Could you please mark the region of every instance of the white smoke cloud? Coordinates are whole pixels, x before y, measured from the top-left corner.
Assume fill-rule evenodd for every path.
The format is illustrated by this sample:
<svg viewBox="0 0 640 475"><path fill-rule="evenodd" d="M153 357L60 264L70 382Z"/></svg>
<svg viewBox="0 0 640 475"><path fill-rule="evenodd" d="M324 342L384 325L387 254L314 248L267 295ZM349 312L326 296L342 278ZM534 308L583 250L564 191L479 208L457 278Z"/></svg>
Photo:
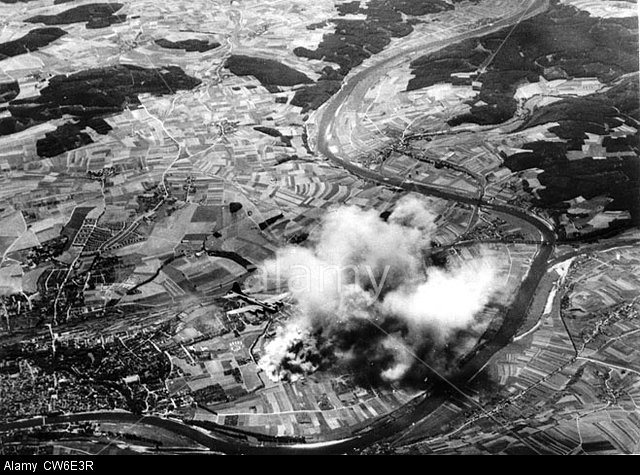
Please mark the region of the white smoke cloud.
<svg viewBox="0 0 640 475"><path fill-rule="evenodd" d="M388 351L392 354L393 360L392 364L381 372L380 374L383 380L390 381L398 381L403 377L415 362L415 356L403 340L401 336L395 335L389 335L381 342L382 348Z"/></svg>
<svg viewBox="0 0 640 475"><path fill-rule="evenodd" d="M419 195L406 195L403 199L399 200L392 214L389 218L389 221L395 223L405 226L418 229L430 235L436 231L436 223L435 225L436 216L427 207L428 205L426 199Z"/></svg>
<svg viewBox="0 0 640 475"><path fill-rule="evenodd" d="M395 272L403 274L415 273L420 266L419 251L425 244L426 234L415 228L409 228L393 222L392 215L388 222L383 221L375 210L366 211L352 206L347 206L330 213L325 217L314 253L327 265L341 268L356 267L359 271L377 274L388 266Z"/></svg>
<svg viewBox="0 0 640 475"><path fill-rule="evenodd" d="M302 327L297 323L292 323L279 328L274 339L265 346L265 351L268 356L260 359L259 366L267 375L273 381L285 380L293 382L305 375L316 371L319 365L318 352L314 340L310 335L308 330Z"/></svg>
<svg viewBox="0 0 640 475"><path fill-rule="evenodd" d="M475 316L486 306L496 289L496 273L493 263L486 257L478 260L462 264L454 268L445 270L432 267L427 269L426 280L416 284L404 285L386 295L382 305L385 311L392 313L405 320L418 329L429 328L443 343L456 331L470 328L475 323Z"/></svg>
<svg viewBox="0 0 640 475"><path fill-rule="evenodd" d="M483 258L446 269L425 266L425 256L436 228L434 214L428 209L426 200L416 195L407 195L398 202L386 222L375 211L349 206L341 207L325 216L319 231L309 247L289 246L278 250L275 258L264 263L261 272L271 280L286 286L296 304L297 317L286 323L265 347L259 364L273 380L290 380L319 369L330 353L339 364L374 366L378 378L388 381L400 381L416 363L415 354L430 353L450 343L460 331L472 331L477 324L476 317L489 301L495 289L495 269L490 259Z"/></svg>

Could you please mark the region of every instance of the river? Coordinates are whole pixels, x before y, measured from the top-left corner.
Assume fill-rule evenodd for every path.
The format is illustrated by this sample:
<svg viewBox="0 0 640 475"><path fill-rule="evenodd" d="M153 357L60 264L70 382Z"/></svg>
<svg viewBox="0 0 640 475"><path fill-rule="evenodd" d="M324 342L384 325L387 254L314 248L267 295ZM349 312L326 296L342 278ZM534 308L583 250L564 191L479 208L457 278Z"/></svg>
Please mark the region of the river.
<svg viewBox="0 0 640 475"><path fill-rule="evenodd" d="M376 172L358 166L338 154L340 147L332 143L335 117L341 105L346 102L358 87L367 87L372 77L388 68L407 60L414 53L426 54L471 37L485 35L509 26L523 19L539 14L548 7L548 0L532 0L526 10L518 14L443 41L435 41L417 48L404 51L352 76L323 109L318 128L317 150L333 162L359 178L385 185L398 187L410 191L473 205L507 214L531 224L540 231L543 241L534 258L530 269L505 316L502 324L489 341L476 350L472 357L468 359L454 376L446 380L436 373L429 376L429 386L423 395L368 426L365 430L343 440L333 441L329 444L291 445L260 444L222 434L209 434L176 420L153 416L141 417L130 413L105 411L35 418L31 420L0 424L0 431L58 423L89 421L104 421L143 424L160 427L189 438L213 451L234 454L315 454L346 453L367 447L401 432L428 415L449 399L455 391L454 387L464 388L475 375L486 365L495 353L511 342L522 323L540 280L547 270L547 262L553 250L556 238L553 232L543 220L513 207L491 203L467 195L397 178L384 177Z"/></svg>

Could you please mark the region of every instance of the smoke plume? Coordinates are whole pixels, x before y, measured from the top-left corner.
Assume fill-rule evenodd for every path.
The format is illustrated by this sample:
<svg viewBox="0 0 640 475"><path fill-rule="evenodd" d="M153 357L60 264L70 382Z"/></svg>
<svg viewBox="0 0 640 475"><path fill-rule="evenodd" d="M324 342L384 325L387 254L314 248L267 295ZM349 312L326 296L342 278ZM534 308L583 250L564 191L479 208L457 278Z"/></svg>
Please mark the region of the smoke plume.
<svg viewBox="0 0 640 475"><path fill-rule="evenodd" d="M385 222L376 211L344 206L326 214L316 235L309 247L290 246L280 249L274 258L263 263L260 274L271 283L287 289L295 304L294 315L277 330L274 338L266 344L259 365L272 380L293 380L317 370L341 367L356 374L370 384L415 380L424 377L424 364L441 369L475 337L483 326L477 317L495 291L495 267L491 259L484 257L443 268L425 265L435 229L434 218L422 196L407 195L398 202Z"/></svg>

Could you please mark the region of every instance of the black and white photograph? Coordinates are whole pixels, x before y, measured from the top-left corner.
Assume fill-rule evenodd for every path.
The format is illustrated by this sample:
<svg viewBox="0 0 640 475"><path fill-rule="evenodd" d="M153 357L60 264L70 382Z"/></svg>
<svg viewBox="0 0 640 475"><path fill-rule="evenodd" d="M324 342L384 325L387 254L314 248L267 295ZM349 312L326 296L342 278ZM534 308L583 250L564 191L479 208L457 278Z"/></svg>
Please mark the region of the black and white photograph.
<svg viewBox="0 0 640 475"><path fill-rule="evenodd" d="M640 91L639 0L0 0L0 466L5 474L126 469L115 461L132 459L160 473L164 462L223 455L640 455Z"/></svg>

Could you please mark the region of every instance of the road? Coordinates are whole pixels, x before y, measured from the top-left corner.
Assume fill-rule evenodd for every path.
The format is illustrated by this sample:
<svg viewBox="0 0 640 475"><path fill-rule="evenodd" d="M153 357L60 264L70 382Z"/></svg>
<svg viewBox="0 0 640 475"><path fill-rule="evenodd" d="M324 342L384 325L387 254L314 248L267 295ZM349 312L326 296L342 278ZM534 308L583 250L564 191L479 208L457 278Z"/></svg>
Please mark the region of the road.
<svg viewBox="0 0 640 475"><path fill-rule="evenodd" d="M531 268L506 315L502 325L481 348L477 349L459 369L455 376L446 380L436 373L429 375L429 386L424 394L394 412L383 417L349 439L334 441L330 444L300 445L284 445L262 444L240 439L224 434L208 434L175 420L152 416L142 417L127 413L105 411L101 412L58 416L1 424L0 431L57 423L88 421L105 421L142 424L161 427L187 437L217 452L236 453L302 454L345 453L368 446L399 433L431 413L455 394L454 386L462 389L488 362L495 353L509 343L524 320L529 305L539 282L546 270L548 261L556 240L555 234L544 221L519 209L484 201L476 197L394 177L385 177L375 172L356 165L340 154L340 145L333 142L335 122L339 109L354 95L358 95L371 84L371 80L386 69L407 61L415 53L426 54L471 37L481 36L500 30L526 18L539 14L548 7L548 0L531 0L526 11L462 34L404 51L352 76L328 103L322 113L318 129L317 150L336 164L359 178L402 189L501 212L530 223L540 231L543 243L534 257Z"/></svg>
<svg viewBox="0 0 640 475"><path fill-rule="evenodd" d="M337 165L362 179L456 202L468 204L504 213L533 225L541 234L543 243L534 257L529 271L505 316L503 324L482 347L476 349L452 379L445 380L435 373L430 379L432 385L423 399L403 415L399 409L393 415L401 414L391 421L357 438L347 441L344 445L365 447L370 443L385 438L408 427L414 422L424 417L437 408L456 392L453 387L464 388L468 383L489 361L495 353L510 343L525 319L526 313L539 283L547 268L547 263L556 242L556 235L545 221L520 209L489 202L477 197L395 177L386 177L372 170L356 165L341 154L341 145L335 141L337 135L334 131L336 119L340 109L358 88L365 87L372 83L371 77L383 73L388 68L409 60L415 50L408 50L353 76L324 109L318 127L317 149ZM471 37L486 35L543 12L548 6L547 0L532 0L525 12L443 41L437 41L418 49L423 55Z"/></svg>
<svg viewBox="0 0 640 475"><path fill-rule="evenodd" d="M354 96L360 99L373 83L376 76L405 62L410 61L412 56L418 53L422 56L436 51L453 44L472 38L487 35L499 31L520 21L537 15L545 11L549 5L549 0L531 0L525 10L511 16L463 33L449 37L445 40L432 41L426 44L399 52L393 56L355 74L346 81L338 93L331 98L324 108L318 127L318 136L317 149L325 155L349 170L353 172L352 167L356 167L348 161L340 158L331 146L335 119L341 107L345 104Z"/></svg>

